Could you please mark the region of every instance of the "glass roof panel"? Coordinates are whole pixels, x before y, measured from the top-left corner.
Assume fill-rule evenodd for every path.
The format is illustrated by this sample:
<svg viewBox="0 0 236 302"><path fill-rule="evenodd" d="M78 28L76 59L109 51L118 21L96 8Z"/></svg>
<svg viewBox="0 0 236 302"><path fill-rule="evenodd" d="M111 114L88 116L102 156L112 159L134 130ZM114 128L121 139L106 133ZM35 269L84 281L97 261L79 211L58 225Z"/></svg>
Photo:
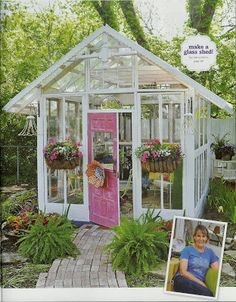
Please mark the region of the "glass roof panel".
<svg viewBox="0 0 236 302"><path fill-rule="evenodd" d="M62 71L44 87L44 91L48 93L53 92L70 92L83 91L85 88L85 61L81 61L75 65L76 63L77 62L71 63L62 69L59 69Z"/></svg>
<svg viewBox="0 0 236 302"><path fill-rule="evenodd" d="M169 73L147 59L143 57L139 56L138 57L138 75L139 89L156 89L177 88L181 89L182 88L187 88L173 76Z"/></svg>

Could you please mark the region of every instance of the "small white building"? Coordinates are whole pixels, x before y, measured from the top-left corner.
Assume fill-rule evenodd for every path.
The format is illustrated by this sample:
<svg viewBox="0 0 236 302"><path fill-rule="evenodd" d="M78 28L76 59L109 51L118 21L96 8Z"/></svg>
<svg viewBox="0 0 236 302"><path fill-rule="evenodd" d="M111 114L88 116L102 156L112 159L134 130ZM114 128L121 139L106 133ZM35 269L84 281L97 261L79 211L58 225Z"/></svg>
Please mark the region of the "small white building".
<svg viewBox="0 0 236 302"><path fill-rule="evenodd" d="M39 207L42 211L63 213L70 203L69 218L78 221L90 221L107 226L119 223L121 215L137 218L149 208L154 209L165 219L169 219L176 215L196 217L201 215L208 188L211 164L210 139L211 135L209 125L210 107L212 103L232 114L231 105L192 79L142 47L106 25L102 27L85 39L13 98L4 108L8 112L27 114L31 103L38 105L37 128L38 190ZM140 161L135 155L134 150L148 139L158 138L162 142L177 143L181 145L184 155L183 162L175 172L170 174L158 173L147 173L142 170ZM43 149L51 137L61 140L68 138L82 143L83 165L72 170L54 170L47 167L43 154ZM115 163L106 169L106 185L102 188L95 188L88 184L86 173L88 163L101 151L113 157ZM113 106L104 108L104 104L117 104L113 101L118 99L120 106Z"/></svg>

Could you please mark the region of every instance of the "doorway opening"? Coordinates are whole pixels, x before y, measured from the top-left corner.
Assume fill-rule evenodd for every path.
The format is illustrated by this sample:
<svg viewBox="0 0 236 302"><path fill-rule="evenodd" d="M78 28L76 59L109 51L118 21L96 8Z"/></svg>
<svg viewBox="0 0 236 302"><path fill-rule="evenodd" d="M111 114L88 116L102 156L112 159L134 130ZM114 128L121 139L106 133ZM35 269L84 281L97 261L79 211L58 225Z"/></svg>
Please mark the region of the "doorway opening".
<svg viewBox="0 0 236 302"><path fill-rule="evenodd" d="M132 178L133 174L132 155L132 112L123 112L119 114L119 184L120 214L120 218L126 217L127 218L133 218L133 192L132 185L133 181Z"/></svg>

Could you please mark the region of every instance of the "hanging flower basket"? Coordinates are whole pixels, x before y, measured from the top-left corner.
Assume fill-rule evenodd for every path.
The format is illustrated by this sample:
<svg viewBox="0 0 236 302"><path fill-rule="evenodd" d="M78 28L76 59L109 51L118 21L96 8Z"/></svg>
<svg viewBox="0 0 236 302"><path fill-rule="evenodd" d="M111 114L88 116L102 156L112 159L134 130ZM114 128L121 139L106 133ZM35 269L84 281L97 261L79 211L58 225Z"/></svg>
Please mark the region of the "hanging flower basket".
<svg viewBox="0 0 236 302"><path fill-rule="evenodd" d="M155 172L162 173L170 173L174 172L180 163L180 160L176 161L177 160L162 160L164 161L158 160L149 160L151 161L141 162L142 168L144 171L148 172L152 172L157 173Z"/></svg>
<svg viewBox="0 0 236 302"><path fill-rule="evenodd" d="M181 161L183 155L180 146L177 144L161 144L157 138L153 140L149 140L144 144L136 149L136 155L141 161L142 169L147 172L170 173L174 172Z"/></svg>
<svg viewBox="0 0 236 302"><path fill-rule="evenodd" d="M88 177L88 182L96 187L96 188L103 187L105 180L105 172L103 166L98 162L94 160L89 164L87 169L86 174Z"/></svg>
<svg viewBox="0 0 236 302"><path fill-rule="evenodd" d="M44 156L47 164L49 168L54 169L73 169L81 165L82 152L80 150L80 143L76 143L76 144L68 140L68 141L59 142L55 141L57 140L51 139L49 144L44 148Z"/></svg>
<svg viewBox="0 0 236 302"><path fill-rule="evenodd" d="M52 169L73 169L77 167L77 166L81 166L81 159L79 158L68 160L55 160L53 161L46 158L46 160L45 158L48 167Z"/></svg>

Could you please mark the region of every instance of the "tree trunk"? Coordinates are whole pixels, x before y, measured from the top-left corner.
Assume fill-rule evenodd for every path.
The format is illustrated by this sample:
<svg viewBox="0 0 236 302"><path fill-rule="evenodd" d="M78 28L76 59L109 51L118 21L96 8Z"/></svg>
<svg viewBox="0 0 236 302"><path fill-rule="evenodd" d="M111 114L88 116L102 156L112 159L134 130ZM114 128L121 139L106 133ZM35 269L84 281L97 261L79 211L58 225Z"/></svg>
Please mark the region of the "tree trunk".
<svg viewBox="0 0 236 302"><path fill-rule="evenodd" d="M139 19L135 11L134 5L132 0L126 1L121 1L123 0L119 1L120 6L127 22L133 35L138 43L139 44L144 47L144 48L149 49L149 46L147 41L145 37L145 34L141 25L140 24Z"/></svg>
<svg viewBox="0 0 236 302"><path fill-rule="evenodd" d="M210 27L216 8L216 7L220 0L190 0L188 1L189 7L190 23L190 27L197 29L198 33L208 34L209 32Z"/></svg>

